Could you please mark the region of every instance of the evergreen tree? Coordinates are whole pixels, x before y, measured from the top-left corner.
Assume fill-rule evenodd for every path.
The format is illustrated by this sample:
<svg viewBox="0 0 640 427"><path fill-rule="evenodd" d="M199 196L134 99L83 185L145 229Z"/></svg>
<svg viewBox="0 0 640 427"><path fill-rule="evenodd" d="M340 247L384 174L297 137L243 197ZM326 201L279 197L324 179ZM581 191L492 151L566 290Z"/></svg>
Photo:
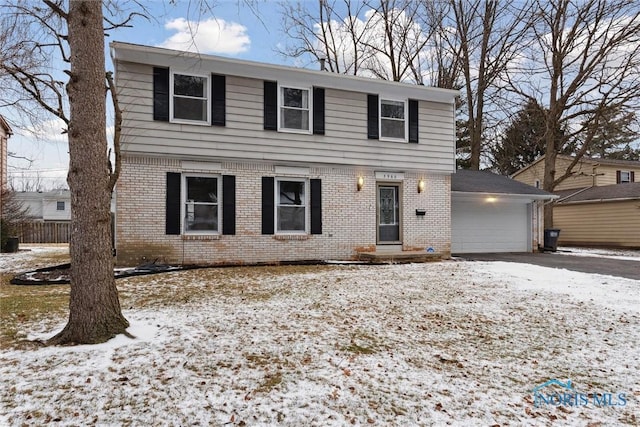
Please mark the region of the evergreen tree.
<svg viewBox="0 0 640 427"><path fill-rule="evenodd" d="M636 115L634 111L622 111L618 108L608 110L605 112L596 129L594 129L595 135L587 154L592 157L613 159L620 160L639 160L640 156L640 148L633 148L632 143L637 140L638 135L634 128L637 124ZM590 123L584 123L583 126L588 126Z"/></svg>
<svg viewBox="0 0 640 427"><path fill-rule="evenodd" d="M545 110L534 100L530 100L514 117L497 144L491 148L492 165L491 169L505 175L510 175L533 161L544 153L545 142L544 138L546 126Z"/></svg>

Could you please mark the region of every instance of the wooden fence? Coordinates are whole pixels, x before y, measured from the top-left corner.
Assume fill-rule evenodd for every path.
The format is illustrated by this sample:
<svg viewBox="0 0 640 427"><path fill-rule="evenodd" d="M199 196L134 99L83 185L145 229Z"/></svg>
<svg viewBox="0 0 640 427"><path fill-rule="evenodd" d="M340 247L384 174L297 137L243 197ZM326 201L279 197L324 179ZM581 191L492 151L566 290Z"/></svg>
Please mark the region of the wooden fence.
<svg viewBox="0 0 640 427"><path fill-rule="evenodd" d="M70 222L42 222L40 223L29 223L21 225L18 231L18 236L21 243L68 243L70 239Z"/></svg>

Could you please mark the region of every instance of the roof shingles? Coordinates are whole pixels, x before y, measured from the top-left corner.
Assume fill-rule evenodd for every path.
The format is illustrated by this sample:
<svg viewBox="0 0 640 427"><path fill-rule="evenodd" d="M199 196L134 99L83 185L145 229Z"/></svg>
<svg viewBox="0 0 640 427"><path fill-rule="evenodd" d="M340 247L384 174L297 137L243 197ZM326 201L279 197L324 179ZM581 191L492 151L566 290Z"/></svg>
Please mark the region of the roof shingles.
<svg viewBox="0 0 640 427"><path fill-rule="evenodd" d="M488 171L457 170L452 176L451 183L451 191L456 192L479 193L486 193L509 194L517 195L552 196L548 192L501 175L498 175Z"/></svg>

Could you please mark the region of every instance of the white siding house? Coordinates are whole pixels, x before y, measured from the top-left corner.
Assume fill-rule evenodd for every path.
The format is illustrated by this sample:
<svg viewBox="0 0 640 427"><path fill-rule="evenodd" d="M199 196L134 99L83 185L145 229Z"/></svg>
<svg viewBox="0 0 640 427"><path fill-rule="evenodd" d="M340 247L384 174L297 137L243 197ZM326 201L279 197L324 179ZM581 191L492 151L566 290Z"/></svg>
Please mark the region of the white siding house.
<svg viewBox="0 0 640 427"><path fill-rule="evenodd" d="M247 263L354 258L361 252L385 249L404 250L430 249L448 257L450 250L450 175L455 169L454 148L455 144L454 91L210 56L116 42L111 44L120 104L123 111L122 172L117 187L116 243L119 263L136 263L150 258L183 263Z"/></svg>
<svg viewBox="0 0 640 427"><path fill-rule="evenodd" d="M70 221L71 217L71 199L69 190L57 190L45 192L19 192L15 193L15 198L22 203L22 206L28 209L27 215L33 220L38 221Z"/></svg>

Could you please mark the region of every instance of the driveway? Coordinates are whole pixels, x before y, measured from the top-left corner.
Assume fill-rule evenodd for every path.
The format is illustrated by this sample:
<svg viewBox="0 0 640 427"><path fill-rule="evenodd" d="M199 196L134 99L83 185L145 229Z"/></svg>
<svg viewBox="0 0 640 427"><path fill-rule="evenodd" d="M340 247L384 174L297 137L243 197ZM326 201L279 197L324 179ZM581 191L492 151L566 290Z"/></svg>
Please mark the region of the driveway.
<svg viewBox="0 0 640 427"><path fill-rule="evenodd" d="M640 261L626 260L622 260L593 256L578 256L556 253L496 253L492 254L457 254L456 257L460 257L470 261L501 261L532 264L547 267L564 269L588 273L592 273L616 276L637 280L640 280Z"/></svg>

